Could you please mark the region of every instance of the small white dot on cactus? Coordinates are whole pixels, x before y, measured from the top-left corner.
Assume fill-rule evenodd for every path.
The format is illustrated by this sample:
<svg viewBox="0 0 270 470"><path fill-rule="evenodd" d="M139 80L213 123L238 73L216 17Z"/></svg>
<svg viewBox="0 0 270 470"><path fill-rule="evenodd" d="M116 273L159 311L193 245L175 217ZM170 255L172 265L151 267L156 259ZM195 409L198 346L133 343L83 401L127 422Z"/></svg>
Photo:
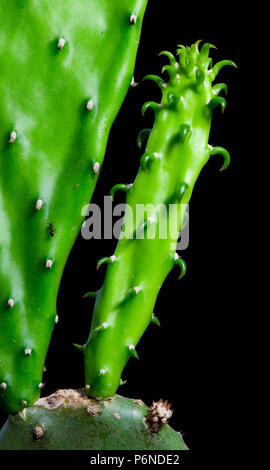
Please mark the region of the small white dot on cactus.
<svg viewBox="0 0 270 470"><path fill-rule="evenodd" d="M38 199L35 206L36 210L40 210L42 208L43 202L41 199Z"/></svg>
<svg viewBox="0 0 270 470"><path fill-rule="evenodd" d="M135 285L134 290L137 295L138 293L141 289L140 287L136 286Z"/></svg>
<svg viewBox="0 0 270 470"><path fill-rule="evenodd" d="M38 386L39 390L40 389L44 388L44 384L42 383L41 382Z"/></svg>
<svg viewBox="0 0 270 470"><path fill-rule="evenodd" d="M25 356L31 356L32 352L32 350L28 348L26 350L25 348L24 354L25 352Z"/></svg>
<svg viewBox="0 0 270 470"><path fill-rule="evenodd" d="M212 145L208 145L208 148L209 150L213 150L213 146Z"/></svg>
<svg viewBox="0 0 270 470"><path fill-rule="evenodd" d="M47 372L47 370L46 366L44 366L43 371L43 372Z"/></svg>
<svg viewBox="0 0 270 470"><path fill-rule="evenodd" d="M3 391L4 390L7 388L7 384L4 382L3 381L0 385L0 387Z"/></svg>
<svg viewBox="0 0 270 470"><path fill-rule="evenodd" d="M46 269L51 269L53 264L52 260L50 259L49 258L46 262Z"/></svg>
<svg viewBox="0 0 270 470"><path fill-rule="evenodd" d="M91 387L91 385L87 384L86 383L85 387L88 391Z"/></svg>
<svg viewBox="0 0 270 470"><path fill-rule="evenodd" d="M42 426L38 425L34 427L33 432L33 437L36 441L37 440L41 439L44 434L44 430Z"/></svg>
<svg viewBox="0 0 270 470"><path fill-rule="evenodd" d="M27 401L26 400L22 400L22 402L21 402L23 406L26 406L27 405Z"/></svg>
<svg viewBox="0 0 270 470"><path fill-rule="evenodd" d="M175 260L179 259L179 255L177 253L174 253L173 257L174 255L174 260Z"/></svg>
<svg viewBox="0 0 270 470"><path fill-rule="evenodd" d="M104 322L103 321L102 326L105 330L108 326L108 323Z"/></svg>
<svg viewBox="0 0 270 470"><path fill-rule="evenodd" d="M132 344L129 345L129 350L135 350L135 346Z"/></svg>
<svg viewBox="0 0 270 470"><path fill-rule="evenodd" d="M113 415L116 419L120 420L120 414L118 412L114 412L116 413L113 413Z"/></svg>
<svg viewBox="0 0 270 470"><path fill-rule="evenodd" d="M90 100L87 102L86 108L89 112L90 111L93 109L94 104L92 100Z"/></svg>
<svg viewBox="0 0 270 470"><path fill-rule="evenodd" d="M65 40L64 38L60 38L58 42L58 49L61 49L59 50L63 49L63 48L65 44Z"/></svg>
<svg viewBox="0 0 270 470"><path fill-rule="evenodd" d="M155 152L153 154L155 158L159 158L159 153Z"/></svg>
<svg viewBox="0 0 270 470"><path fill-rule="evenodd" d="M154 217L149 216L147 219L150 224L154 223L155 219Z"/></svg>
<svg viewBox="0 0 270 470"><path fill-rule="evenodd" d="M100 369L99 373L100 375L104 375L106 372L106 370L104 369Z"/></svg>
<svg viewBox="0 0 270 470"><path fill-rule="evenodd" d="M137 16L134 14L133 13L130 17L130 23L132 24L136 24L137 20Z"/></svg>
<svg viewBox="0 0 270 470"><path fill-rule="evenodd" d="M134 75L132 78L131 85L130 83L131 87L137 87L138 83L139 82L135 82Z"/></svg>
<svg viewBox="0 0 270 470"><path fill-rule="evenodd" d="M111 261L112 262L116 261L116 257L117 256L113 255L110 257Z"/></svg>
<svg viewBox="0 0 270 470"><path fill-rule="evenodd" d="M10 298L8 301L8 303L7 303L9 308L13 308L15 303L14 299Z"/></svg>
<svg viewBox="0 0 270 470"><path fill-rule="evenodd" d="M55 323L56 325L59 321L59 317L60 316L56 315L55 319Z"/></svg>
<svg viewBox="0 0 270 470"><path fill-rule="evenodd" d="M133 183L129 183L131 184L127 184L127 189L131 189L133 187Z"/></svg>
<svg viewBox="0 0 270 470"><path fill-rule="evenodd" d="M14 131L12 131L10 135L9 142L10 143L14 143L17 137L17 133Z"/></svg>
<svg viewBox="0 0 270 470"><path fill-rule="evenodd" d="M93 166L93 171L95 175L98 175L99 174L100 166L99 162L96 162Z"/></svg>

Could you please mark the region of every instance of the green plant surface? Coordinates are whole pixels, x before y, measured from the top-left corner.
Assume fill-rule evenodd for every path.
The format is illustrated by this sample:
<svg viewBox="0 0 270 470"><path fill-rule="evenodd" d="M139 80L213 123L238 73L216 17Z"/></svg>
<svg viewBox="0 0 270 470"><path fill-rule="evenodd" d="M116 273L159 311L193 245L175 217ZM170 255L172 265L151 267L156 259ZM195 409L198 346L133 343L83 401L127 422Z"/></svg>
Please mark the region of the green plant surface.
<svg viewBox="0 0 270 470"><path fill-rule="evenodd" d="M34 405L13 416L10 416L0 433L0 450L162 450L188 450L181 435L166 424L168 411L167 404L160 401L148 408L143 402L122 397L117 395L110 400L98 401L88 398L83 391L67 390L60 390L49 397L41 399Z"/></svg>
<svg viewBox="0 0 270 470"><path fill-rule="evenodd" d="M133 185L126 186L116 185L111 192L112 197L117 189L127 190L127 207L133 210L126 210L122 233L114 255L100 260L97 267L107 262L108 266L104 283L101 289L97 292L90 335L84 349L86 387L90 397L108 397L113 396L121 382L121 374L127 362L132 356L138 359L136 345L151 321L159 322L153 314L156 299L165 279L176 264L180 270L180 278L187 272L185 263L176 251L177 239L184 219L184 205L189 202L194 185L202 169L212 155L221 154L224 159L222 170L229 165L230 157L228 152L221 147L211 147L208 142L213 111L219 105L224 112L226 100L219 95L222 90L226 90L226 84L212 85L222 67L235 64L227 59L212 66L209 50L212 46L206 43L199 50L199 41L190 47L178 46L179 61L169 52L161 52L169 58L170 63L161 70L169 74L169 82L165 81L159 77L151 75L144 78L153 80L159 87L162 93L161 103L148 102L143 105L142 113L151 108L155 114L155 122L152 130L146 129L139 134L138 142L140 149L147 140L146 148L141 158L139 172ZM136 208L140 204L150 207L147 212L136 218ZM174 231L168 228L175 220L176 222ZM168 230L166 236L161 234L165 226ZM168 210L164 212L159 210L160 206ZM173 210L168 211L170 204Z"/></svg>
<svg viewBox="0 0 270 470"><path fill-rule="evenodd" d="M110 129L131 83L142 23L147 0L42 0L0 0L0 214L0 405L7 413L15 413L36 401L40 393L44 363L52 331L57 320L56 309L57 292L66 260L82 224L81 208L90 201L100 171Z"/></svg>

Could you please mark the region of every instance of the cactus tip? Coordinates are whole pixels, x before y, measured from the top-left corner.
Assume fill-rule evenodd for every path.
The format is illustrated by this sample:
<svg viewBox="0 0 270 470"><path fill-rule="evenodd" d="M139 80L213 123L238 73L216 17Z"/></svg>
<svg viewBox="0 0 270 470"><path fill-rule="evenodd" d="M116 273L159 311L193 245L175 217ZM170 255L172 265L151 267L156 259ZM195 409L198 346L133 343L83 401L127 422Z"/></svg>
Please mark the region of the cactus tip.
<svg viewBox="0 0 270 470"><path fill-rule="evenodd" d="M159 319L156 317L154 313L152 313L152 315L151 322L152 322L158 326L160 327L161 326L160 323Z"/></svg>
<svg viewBox="0 0 270 470"><path fill-rule="evenodd" d="M130 354L137 359L139 359L139 357L134 345L132 344L130 344L128 348L130 349L128 350L132 353Z"/></svg>
<svg viewBox="0 0 270 470"><path fill-rule="evenodd" d="M81 345L76 343L72 343L74 347L80 351L84 351L85 349L85 345Z"/></svg>
<svg viewBox="0 0 270 470"><path fill-rule="evenodd" d="M143 145L148 139L152 131L152 129L148 128L144 129L143 129L139 132L137 140L137 145L139 149L142 149Z"/></svg>
<svg viewBox="0 0 270 470"><path fill-rule="evenodd" d="M179 281L185 275L187 270L187 266L184 260L177 255L179 257L175 257L174 255L174 264L179 266L181 270L180 275L178 278Z"/></svg>
<svg viewBox="0 0 270 470"><path fill-rule="evenodd" d="M222 107L221 108L222 113L223 113L226 107L226 102L225 98L218 96L217 98L215 95L215 97L211 99L207 106L211 110L209 111L214 111L214 109L218 106Z"/></svg>
<svg viewBox="0 0 270 470"><path fill-rule="evenodd" d="M156 113L161 110L162 107L161 104L159 104L153 101L149 101L145 103L144 103L142 107L142 115L144 116L145 113L147 109L151 109Z"/></svg>
<svg viewBox="0 0 270 470"><path fill-rule="evenodd" d="M83 295L83 298L96 298L97 296L97 292L91 292L93 291L89 292L88 292Z"/></svg>
<svg viewBox="0 0 270 470"><path fill-rule="evenodd" d="M102 264L106 263L110 264L116 261L116 259L117 259L115 255L111 255L113 256L107 257L102 258L98 261L96 269L98 270Z"/></svg>
<svg viewBox="0 0 270 470"><path fill-rule="evenodd" d="M223 158L223 164L219 171L222 171L226 169L230 164L230 155L228 151L225 148L221 147L214 147L210 145L209 144L208 148L210 151L210 155L221 155Z"/></svg>

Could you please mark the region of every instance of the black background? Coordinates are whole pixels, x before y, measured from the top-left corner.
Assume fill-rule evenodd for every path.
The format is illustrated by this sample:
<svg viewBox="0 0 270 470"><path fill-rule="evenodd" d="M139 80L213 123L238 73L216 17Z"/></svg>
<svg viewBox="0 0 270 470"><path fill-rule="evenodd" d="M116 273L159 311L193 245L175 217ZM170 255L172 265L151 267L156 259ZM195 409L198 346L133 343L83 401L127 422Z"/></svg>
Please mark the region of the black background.
<svg viewBox="0 0 270 470"><path fill-rule="evenodd" d="M181 281L177 281L177 273L173 270L165 282L156 304L155 313L160 318L162 329L151 324L137 348L141 361L131 360L122 375L129 382L118 391L125 396L142 399L148 405L160 398L167 399L172 403L174 414L170 424L177 430L181 431L190 450L213 447L215 443L222 445L225 436L229 439L237 438L237 407L240 400L236 385L239 380L241 360L238 349L235 327L240 312L237 307L238 301L235 296L238 282L232 264L237 262L240 196L239 169L242 157L243 132L241 128L242 117L243 87L247 33L250 26L248 8L236 11L234 2L219 5L206 3L161 2L150 0L145 17L135 72L135 80L141 83L135 88L131 88L112 129L102 170L92 201L102 206L103 198L115 183L133 181L138 171L140 153L136 146L137 135L141 128L152 126L153 116L151 111L141 118L141 105L148 100L159 100L159 89L151 82L142 82L143 76L149 73L160 74L161 66L168 62L165 57L157 57L161 50L175 51L178 44L189 45L199 39L215 44L218 50L210 50L213 60L231 59L237 63L238 70L228 67L220 73L218 80L228 84L227 107L224 114L215 109L209 144L227 147L231 155L231 165L227 171L219 173L222 157L213 157L203 170L195 187L190 206L190 241L188 249L181 253L188 266L187 274ZM96 263L99 258L113 253L116 240L84 240L79 236L67 263L61 285L58 301L59 324L55 328L46 363L47 369L44 379L46 385L42 393L46 395L58 388L79 387L84 385L83 355L72 346L73 342L82 344L87 340L93 307L93 300L81 298L86 291L99 289L103 281L105 268L96 273ZM117 193L117 202L124 201L124 195Z"/></svg>

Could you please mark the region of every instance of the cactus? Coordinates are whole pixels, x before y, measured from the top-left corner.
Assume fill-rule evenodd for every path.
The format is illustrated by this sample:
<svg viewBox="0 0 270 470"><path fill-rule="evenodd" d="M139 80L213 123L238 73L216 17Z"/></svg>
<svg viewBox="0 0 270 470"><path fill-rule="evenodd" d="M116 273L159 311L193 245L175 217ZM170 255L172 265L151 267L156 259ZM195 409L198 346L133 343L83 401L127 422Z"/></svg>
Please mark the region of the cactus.
<svg viewBox="0 0 270 470"><path fill-rule="evenodd" d="M116 185L111 192L112 197L116 190L123 189L127 192L127 204L132 210L126 211L121 237L114 254L99 261L98 267L105 263L108 264L105 280L101 289L97 292L90 335L84 349L86 386L89 396L99 398L113 397L120 384L122 371L131 357L138 359L136 345L151 321L159 322L153 314L154 305L160 289L165 279L174 266L179 266L180 278L186 273L186 265L176 252L177 239L184 217L183 205L189 202L194 185L202 169L212 155L222 154L224 161L221 171L228 167L230 160L229 152L221 147L213 147L208 144L212 115L215 108L220 107L223 112L226 105L225 99L219 95L222 90L226 90L226 85L221 83L212 85L222 67L229 65L236 66L232 61L224 60L213 66L209 51L212 45L206 43L199 49L199 41L190 47L178 46L179 62L171 52L164 51L160 53L168 57L170 63L161 70L169 74L169 82L150 74L144 78L152 80L159 86L163 97L160 103L150 101L145 103L142 108L143 115L149 108L155 112L155 122L152 130L147 129L141 132L138 138L138 144L141 149L147 140L146 147L140 161L140 170L133 185ZM136 207L139 203L149 208L147 215L143 214L136 218ZM159 236L162 229L169 227L177 219L176 229L168 231L166 237ZM168 209L171 204L173 209L162 211L160 207Z"/></svg>
<svg viewBox="0 0 270 470"><path fill-rule="evenodd" d="M0 0L1 28L0 64L1 68L0 91L1 95L0 114L0 360L0 400L2 408L9 413L15 413L35 402L40 393L45 358L54 324L58 319L56 312L56 298L63 269L82 222L81 207L89 202L99 174L110 129L131 82L142 22L147 0L94 0L36 1Z"/></svg>
<svg viewBox="0 0 270 470"><path fill-rule="evenodd" d="M26 408L15 416L10 416L0 433L0 450L152 450L186 450L181 434L169 427L167 421L172 412L167 402L158 401L147 408L142 401L116 396L109 400L99 401L89 398L84 390L58 390L55 394L37 401L34 406Z"/></svg>

